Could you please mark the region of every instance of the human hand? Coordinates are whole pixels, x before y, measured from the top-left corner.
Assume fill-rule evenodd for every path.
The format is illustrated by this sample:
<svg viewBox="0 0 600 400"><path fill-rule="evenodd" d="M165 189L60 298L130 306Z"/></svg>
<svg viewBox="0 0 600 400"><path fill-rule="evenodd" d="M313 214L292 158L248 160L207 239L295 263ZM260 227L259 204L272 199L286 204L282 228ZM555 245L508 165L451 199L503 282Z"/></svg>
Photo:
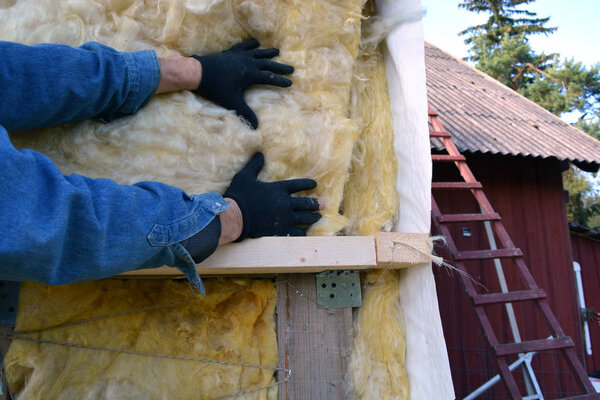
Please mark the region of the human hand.
<svg viewBox="0 0 600 400"><path fill-rule="evenodd" d="M230 204L228 208L222 213L219 216L221 224L221 234L219 240L219 245L227 243L235 240L242 234L243 222L241 211L236 201L230 198L225 198Z"/></svg>
<svg viewBox="0 0 600 400"><path fill-rule="evenodd" d="M258 181L257 177L264 164L264 157L262 153L256 153L243 169L235 175L229 187L223 197L234 199L241 211L243 222L242 233L236 241L240 241L247 237L254 238L265 236L306 236L306 227L318 221L321 216L317 212L320 207L318 199L307 197L294 197L290 195L300 191L314 189L317 184L313 179L297 179L274 182L266 182Z"/></svg>
<svg viewBox="0 0 600 400"><path fill-rule="evenodd" d="M227 109L234 110L237 114L251 125L253 129L257 129L258 123L256 115L244 100L244 92L251 86L261 84L271 85L281 87L288 87L292 85L292 81L282 76L290 74L294 71L292 66L275 62L270 59L280 54L277 48L263 49L258 49L259 43L255 38L236 45L229 49L219 53L201 56L195 55L190 56L199 61L202 69L200 84L194 92Z"/></svg>

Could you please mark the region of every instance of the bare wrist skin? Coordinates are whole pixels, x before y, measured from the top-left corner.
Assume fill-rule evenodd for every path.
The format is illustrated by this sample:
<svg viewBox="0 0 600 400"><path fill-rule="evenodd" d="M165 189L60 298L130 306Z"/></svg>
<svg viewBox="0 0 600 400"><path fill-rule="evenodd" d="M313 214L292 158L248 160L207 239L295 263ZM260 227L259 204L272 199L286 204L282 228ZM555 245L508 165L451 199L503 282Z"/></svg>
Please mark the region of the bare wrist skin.
<svg viewBox="0 0 600 400"><path fill-rule="evenodd" d="M230 202L230 205L224 212L220 214L221 230L221 236L219 240L219 245L233 241L237 239L241 235L243 226L243 220L241 211L237 203L232 198L224 198Z"/></svg>
<svg viewBox="0 0 600 400"><path fill-rule="evenodd" d="M202 68L201 63L197 60L192 58L180 56L172 56L174 57L158 58L160 69L160 79L158 88L155 94L159 94L185 90L194 90L198 88L202 75Z"/></svg>

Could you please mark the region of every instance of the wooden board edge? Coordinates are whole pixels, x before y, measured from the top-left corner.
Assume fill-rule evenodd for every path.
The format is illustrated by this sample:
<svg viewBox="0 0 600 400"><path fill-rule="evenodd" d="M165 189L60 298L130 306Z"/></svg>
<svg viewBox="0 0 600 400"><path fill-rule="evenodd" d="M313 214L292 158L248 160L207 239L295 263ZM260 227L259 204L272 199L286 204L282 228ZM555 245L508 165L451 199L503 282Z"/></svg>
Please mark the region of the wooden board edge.
<svg viewBox="0 0 600 400"><path fill-rule="evenodd" d="M240 243L233 243L218 247L216 252L198 266L199 275L232 275L255 274L300 273L312 273L330 270L362 270L382 268L398 269L429 262L429 235L425 233L411 233L381 232L371 236L329 236L307 237L268 237L247 240ZM183 275L176 268L160 267L161 268L134 270L124 273L119 276L139 277L144 276L164 276L173 277Z"/></svg>

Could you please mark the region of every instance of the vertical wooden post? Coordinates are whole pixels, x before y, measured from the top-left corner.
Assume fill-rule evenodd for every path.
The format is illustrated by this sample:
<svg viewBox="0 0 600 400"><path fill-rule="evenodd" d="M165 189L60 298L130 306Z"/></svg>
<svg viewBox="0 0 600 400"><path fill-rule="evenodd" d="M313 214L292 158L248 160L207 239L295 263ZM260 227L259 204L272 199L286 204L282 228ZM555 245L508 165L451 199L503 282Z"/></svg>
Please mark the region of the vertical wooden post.
<svg viewBox="0 0 600 400"><path fill-rule="evenodd" d="M326 399L345 399L344 378L346 374L353 337L352 308L326 310L317 308L316 299L315 274L291 274L278 276L278 293L277 320L279 355L279 366L291 369L291 380L279 386L279 400ZM278 379L285 379L285 374L280 372Z"/></svg>

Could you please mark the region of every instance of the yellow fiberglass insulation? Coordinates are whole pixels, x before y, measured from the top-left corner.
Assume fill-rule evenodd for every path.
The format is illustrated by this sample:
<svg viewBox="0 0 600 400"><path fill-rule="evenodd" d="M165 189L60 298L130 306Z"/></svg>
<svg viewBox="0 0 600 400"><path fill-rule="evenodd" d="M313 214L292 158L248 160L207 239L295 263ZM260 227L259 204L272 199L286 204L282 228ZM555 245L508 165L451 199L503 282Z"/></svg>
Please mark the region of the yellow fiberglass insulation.
<svg viewBox="0 0 600 400"><path fill-rule="evenodd" d="M385 230L389 231L398 211L398 195L395 189L397 166L393 146L393 131L383 56L376 37L369 37L370 19L363 24L363 36L355 70L355 76L351 93L350 114L362 122L363 128L356 143L350 177L347 183L343 205L344 213L350 218L349 233L355 235L366 235ZM410 395L408 378L405 367L405 336L402 313L399 301L399 275L397 271L381 270L363 274L363 304L355 314L355 326L354 339L347 376L347 390L349 399L376 399L397 400L408 399Z"/></svg>
<svg viewBox="0 0 600 400"><path fill-rule="evenodd" d="M206 359L272 367L277 367L277 343L274 329L275 287L270 280L231 279L206 281L207 297L194 297L188 283L183 280L107 280L52 287L34 283L23 283L21 290L16 331L24 331L23 337L113 349L124 349L136 352ZM11 391L20 399L142 399L149 400L172 399L214 399L233 395L241 391L268 386L274 382L274 370L153 357L14 340L5 361L5 368ZM276 399L277 390L273 388L246 395L244 399ZM69 326L44 329L71 321L77 321L119 313L125 314ZM175 304L132 313L125 312L171 302Z"/></svg>
<svg viewBox="0 0 600 400"><path fill-rule="evenodd" d="M323 219L310 230L313 235L349 234L363 235L390 228L397 212L396 175L386 83L381 53L375 46L362 46L358 60L362 0L186 0L46 0L0 1L0 39L25 43L54 42L75 46L94 40L124 51L155 49L159 56L201 54L220 51L253 36L265 47L279 47L282 53L277 60L295 66L292 88L254 88L245 97L259 118L259 128L255 132L230 113L188 92L156 96L136 115L107 124L90 121L11 135L14 145L42 151L56 162L62 172L109 178L127 184L145 180L159 180L193 193L225 190L231 178L255 151L265 152L266 164L260 178L266 180L312 177L320 184L313 194L324 202ZM31 334L38 338L97 346L266 366L277 366L277 346L273 319L276 294L269 280L206 280L208 297L179 304ZM275 383L274 370L164 359L14 340L5 361L10 386L20 399L54 398L63 399L213 399ZM366 275L363 307L356 318L355 339L349 374L349 397L363 399L407 399L408 387L404 365L404 345L396 273L386 271ZM193 295L185 281L105 280L53 288L29 283L22 285L17 330L30 330L177 300ZM243 399L272 399L277 397L277 387L242 395Z"/></svg>
<svg viewBox="0 0 600 400"><path fill-rule="evenodd" d="M10 135L16 147L33 148L49 156L65 174L77 173L93 177L112 178L120 183L129 184L144 180L161 181L181 188L191 194L212 191L223 192L233 176L257 150L263 151L267 162L260 179L271 180L310 177L317 180L319 186L314 192L324 203L323 218L312 229L312 234L331 235L342 229L346 223L339 211L353 146L358 129L357 123L346 115L354 62L358 48L362 0L209 0L45 0L18 0L11 6L0 8L0 40L16 41L28 44L51 42L77 46L89 41L97 41L123 51L155 49L159 56L216 53L250 37L258 39L264 47L278 47L281 53L277 60L294 66L293 85L290 89L257 87L249 91L245 97L259 119L259 128L254 130L242 123L234 113L220 108L190 92L183 92L157 96L137 114L108 124L88 121L25 133Z"/></svg>

